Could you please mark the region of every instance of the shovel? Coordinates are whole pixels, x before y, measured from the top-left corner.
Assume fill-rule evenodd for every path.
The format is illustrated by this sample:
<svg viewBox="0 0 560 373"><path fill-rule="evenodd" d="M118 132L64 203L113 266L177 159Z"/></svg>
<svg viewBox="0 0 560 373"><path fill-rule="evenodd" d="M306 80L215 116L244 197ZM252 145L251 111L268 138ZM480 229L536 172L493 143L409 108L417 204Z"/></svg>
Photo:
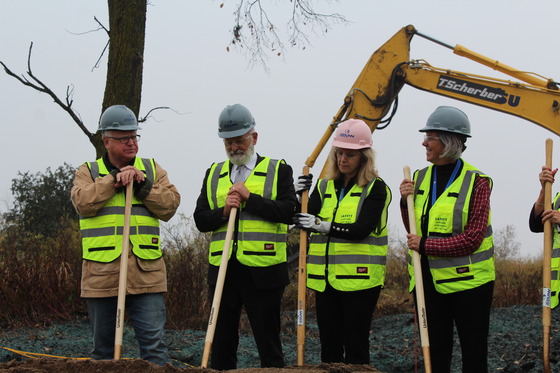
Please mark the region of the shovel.
<svg viewBox="0 0 560 373"><path fill-rule="evenodd" d="M132 201L133 188L133 183L132 181L127 184L126 190L123 234L122 251L120 261L119 286L118 292L116 318L115 342L114 355L114 360L119 360L121 356L123 336L124 324L125 302L126 298L127 284L128 258L130 247L130 220Z"/></svg>
<svg viewBox="0 0 560 373"><path fill-rule="evenodd" d="M543 332L543 368L545 373L551 373L549 356L550 352L551 313L551 262L553 239L552 225L549 219L544 224L544 242L543 265L543 316L542 320ZM552 199L551 182L546 182L544 186L544 209L550 208L552 204ZM545 142L545 149L546 165L552 168L552 139L548 138Z"/></svg>
<svg viewBox="0 0 560 373"><path fill-rule="evenodd" d="M420 254L416 251L412 250L412 254L414 270L415 284L415 291L419 324L420 330L421 344L423 352L425 372L428 373L432 373L431 364L430 349L428 331L427 315L426 311L424 293ZM413 195L409 194L407 198L407 205L409 221L410 234L416 234L416 220L415 216ZM409 166L404 166L404 178L411 180L411 174Z"/></svg>
<svg viewBox="0 0 560 373"><path fill-rule="evenodd" d="M227 270L231 242L234 229L237 212L237 208L232 208L230 212L224 246L218 273L217 281L210 313L202 359L201 368L207 368L209 358L213 341L221 300L225 278Z"/></svg>
<svg viewBox="0 0 560 373"><path fill-rule="evenodd" d="M307 231L301 229L300 234L299 261L298 276L298 289L297 312L297 365L300 366L304 365L305 353L305 328L306 306L306 264L307 242ZM301 200L301 213L307 213L309 191L307 190L302 193ZM304 165L303 172L304 176L309 174L309 167Z"/></svg>

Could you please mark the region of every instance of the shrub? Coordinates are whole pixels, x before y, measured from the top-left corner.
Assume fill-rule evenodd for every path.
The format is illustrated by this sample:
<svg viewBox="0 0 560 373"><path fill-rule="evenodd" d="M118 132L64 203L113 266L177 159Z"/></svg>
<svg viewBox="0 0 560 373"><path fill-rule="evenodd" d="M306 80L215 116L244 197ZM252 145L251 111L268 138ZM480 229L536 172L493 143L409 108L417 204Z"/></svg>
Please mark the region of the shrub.
<svg viewBox="0 0 560 373"><path fill-rule="evenodd" d="M391 246L388 254L386 268L386 276L385 285L381 292L375 313L375 317L393 314L412 312L414 311L414 304L412 295L408 291L409 278L407 266L408 260L408 253L404 244L399 242Z"/></svg>
<svg viewBox="0 0 560 373"><path fill-rule="evenodd" d="M168 273L168 291L166 299L166 303L168 318L168 323L170 327L182 329L187 328L201 329L208 323L209 311L211 301L208 300L207 271L207 256L210 239L209 234L198 232L194 226L191 219L181 215L180 222L172 226L165 226L165 238L162 245Z"/></svg>
<svg viewBox="0 0 560 373"><path fill-rule="evenodd" d="M62 225L71 219L77 221L78 217L70 200L70 193L73 183L75 168L65 163L64 165L57 168L54 172L49 168L43 173L30 174L30 172L18 173L18 178L12 179L11 191L15 199L14 205L9 212L3 214L4 224L16 227L30 233L47 237L52 237L66 226Z"/></svg>
<svg viewBox="0 0 560 373"><path fill-rule="evenodd" d="M542 275L543 269L542 260L536 259L515 259L496 259L496 278L494 291L493 304L494 307L509 307L515 305L539 305L542 301Z"/></svg>
<svg viewBox="0 0 560 373"><path fill-rule="evenodd" d="M0 320L9 325L30 324L45 324L57 319L69 320L85 312L84 302L79 299L81 268L81 244L76 221L62 218L60 224L63 228L59 229L57 234L52 237L46 237L25 231L14 225L3 234L0 251L0 291L3 295L3 300L0 304Z"/></svg>

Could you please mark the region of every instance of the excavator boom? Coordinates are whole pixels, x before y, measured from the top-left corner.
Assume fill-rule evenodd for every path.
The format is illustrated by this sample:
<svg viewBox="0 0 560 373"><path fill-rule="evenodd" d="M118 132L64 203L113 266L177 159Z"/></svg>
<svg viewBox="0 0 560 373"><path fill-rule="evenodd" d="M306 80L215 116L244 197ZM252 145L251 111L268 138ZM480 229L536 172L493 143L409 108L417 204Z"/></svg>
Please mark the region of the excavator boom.
<svg viewBox="0 0 560 373"><path fill-rule="evenodd" d="M339 123L350 118L356 118L363 119L370 126L372 133L387 114L393 102L396 98L404 82L395 82L398 86L390 87L395 68L401 63L409 60L410 43L415 31L413 26L407 26L399 31L376 51L372 55L346 96L343 104L324 133L314 150L306 162L307 166L312 167L320 153Z"/></svg>
<svg viewBox="0 0 560 373"><path fill-rule="evenodd" d="M559 113L560 91L491 78L460 72L440 69L432 67L425 62L413 61L403 68L405 83L422 90L513 115L533 122L555 133L560 135L560 117Z"/></svg>
<svg viewBox="0 0 560 373"><path fill-rule="evenodd" d="M344 99L343 104L324 133L311 155L306 162L307 166L312 167L320 153L339 123L347 119L354 118L364 120L373 132L382 124L390 122L398 107L398 94L405 84L418 89L520 117L542 126L556 134L560 134L560 91L554 81L533 73L517 70L507 65L484 56L459 45L453 47L418 32L411 24L399 30L394 36L374 52ZM451 49L456 54L467 58L520 80L524 83L500 79L433 67L423 60L410 60L410 43L415 34Z"/></svg>

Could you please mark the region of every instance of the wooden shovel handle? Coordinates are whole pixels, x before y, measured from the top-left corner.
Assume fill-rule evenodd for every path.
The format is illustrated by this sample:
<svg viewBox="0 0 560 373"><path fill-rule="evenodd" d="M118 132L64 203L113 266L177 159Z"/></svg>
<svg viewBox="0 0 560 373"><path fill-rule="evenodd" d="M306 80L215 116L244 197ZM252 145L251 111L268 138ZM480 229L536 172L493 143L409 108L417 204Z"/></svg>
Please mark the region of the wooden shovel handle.
<svg viewBox="0 0 560 373"><path fill-rule="evenodd" d="M307 240L308 236L306 230L300 230L299 262L298 273L298 290L297 313L297 365L300 366L304 365L305 355L305 337L306 299L306 266ZM309 191L307 190L302 193L301 200L301 213L307 213ZM304 166L302 171L305 176L309 174L309 166Z"/></svg>
<svg viewBox="0 0 560 373"><path fill-rule="evenodd" d="M427 316L424 293L422 271L420 258L420 254L414 250L411 249L414 269L415 289L420 334L424 360L424 365L426 373L431 373L431 363ZM407 196L407 207L409 222L409 230L411 234L417 234L415 213L414 206L414 198L412 193ZM409 166L404 166L403 171L405 179L411 180L411 172Z"/></svg>
<svg viewBox="0 0 560 373"><path fill-rule="evenodd" d="M228 263L231 244L237 212L237 208L232 208L230 212L222 256L219 268L218 275L211 308L204 347L201 368L207 368L214 336L223 290Z"/></svg>
<svg viewBox="0 0 560 373"><path fill-rule="evenodd" d="M544 224L543 265L543 316L542 320L543 330L543 368L545 373L550 373L550 361L549 357L550 351L551 311L550 303L551 301L551 263L553 239L553 233L551 221L547 220ZM552 205L552 187L550 182L546 182L544 186L544 209L549 209ZM552 139L548 138L545 142L545 151L546 165L552 169Z"/></svg>
<svg viewBox="0 0 560 373"><path fill-rule="evenodd" d="M119 360L121 356L123 336L124 326L124 318L127 287L128 258L130 249L130 220L132 203L133 185L132 181L126 185L125 200L124 223L123 229L122 250L120 260L119 285L118 291L117 304L116 319L115 340L114 359Z"/></svg>

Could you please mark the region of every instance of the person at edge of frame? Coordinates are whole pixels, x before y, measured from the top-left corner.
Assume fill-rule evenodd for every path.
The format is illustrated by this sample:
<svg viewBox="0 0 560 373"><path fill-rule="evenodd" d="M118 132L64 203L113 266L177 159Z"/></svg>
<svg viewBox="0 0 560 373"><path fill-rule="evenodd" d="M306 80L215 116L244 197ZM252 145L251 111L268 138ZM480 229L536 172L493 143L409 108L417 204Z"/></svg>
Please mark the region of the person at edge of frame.
<svg viewBox="0 0 560 373"><path fill-rule="evenodd" d="M553 309L557 307L559 303L560 281L559 277L560 261L560 193L556 194L552 202L552 206L545 206L544 201L545 194L544 189L547 182L553 184L555 180L555 176L558 170L544 165L539 174L539 180L541 187L537 200L532 206L529 218L529 227L532 232L539 233L544 232L544 223L549 220L553 228L551 264L550 303L550 308Z"/></svg>

